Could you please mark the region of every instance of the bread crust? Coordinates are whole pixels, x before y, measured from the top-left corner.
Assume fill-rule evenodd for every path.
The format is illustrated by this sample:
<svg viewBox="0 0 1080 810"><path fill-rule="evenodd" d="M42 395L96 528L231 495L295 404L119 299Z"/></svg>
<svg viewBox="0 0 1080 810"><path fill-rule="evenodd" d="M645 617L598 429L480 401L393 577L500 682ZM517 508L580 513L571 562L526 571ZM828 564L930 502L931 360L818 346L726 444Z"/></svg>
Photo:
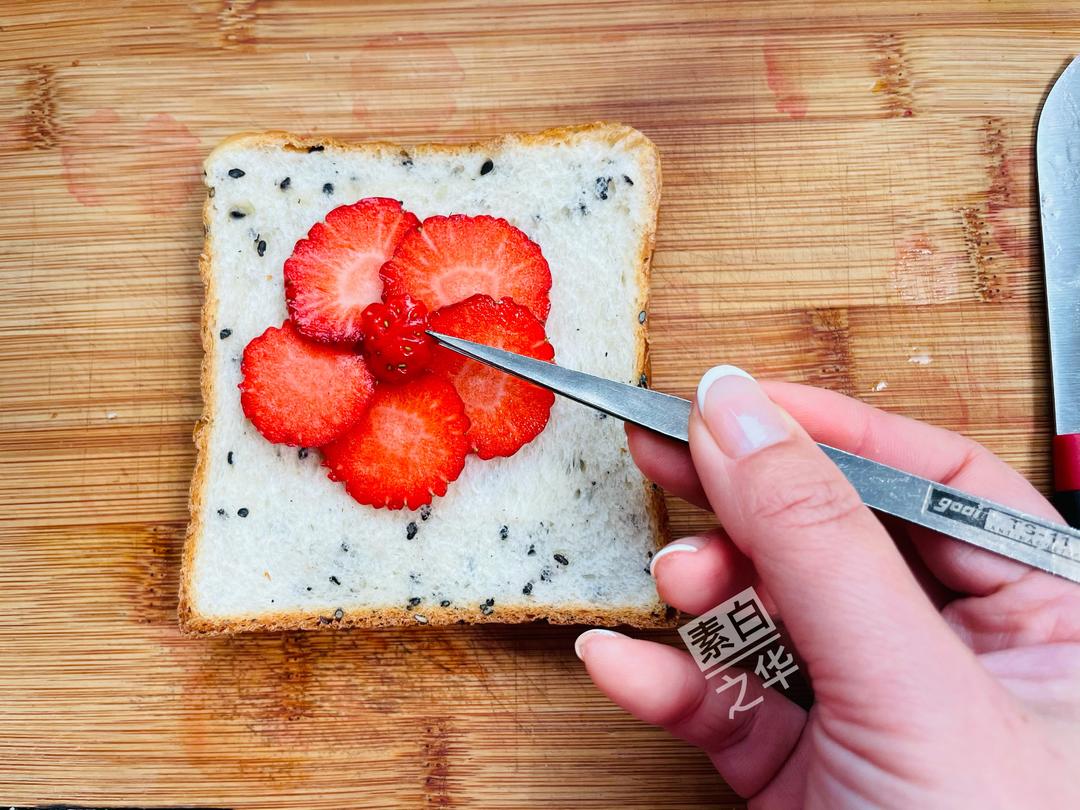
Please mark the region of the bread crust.
<svg viewBox="0 0 1080 810"><path fill-rule="evenodd" d="M640 628L673 626L676 613L658 600L652 608L616 608L600 610L593 604L564 604L557 607L498 607L486 614L478 606L466 607L418 606L414 609L384 607L327 615L325 611L300 610L268 612L220 619L202 615L195 609L193 597L194 561L202 531L201 512L208 485L208 437L213 418L215 357L211 318L216 302L209 235L211 204L209 195L203 206L204 246L198 261L205 294L201 317L201 341L204 354L201 369L202 415L194 426L193 437L197 453L189 494L190 519L183 547L178 613L181 630L187 636L225 635L242 632L420 625L432 626L459 623L516 623L545 620L553 624L627 625ZM642 132L622 124L599 122L550 129L536 133L511 133L488 140L461 144L422 144L406 148L409 153L496 153L505 144L572 144L576 139L587 138L631 147L637 160L650 211L650 219L637 261L638 311L647 313L651 259L654 245L661 186L660 162L657 148ZM302 136L283 131L234 134L219 143L206 159L208 165L218 151L235 145L268 146L307 152L311 147L328 146L343 150L400 153L407 147L391 142L348 142L326 137ZM645 481L647 508L659 528L652 540L658 550L669 538L668 516L662 491ZM647 323L640 320L636 329L636 374L648 381L650 372Z"/></svg>

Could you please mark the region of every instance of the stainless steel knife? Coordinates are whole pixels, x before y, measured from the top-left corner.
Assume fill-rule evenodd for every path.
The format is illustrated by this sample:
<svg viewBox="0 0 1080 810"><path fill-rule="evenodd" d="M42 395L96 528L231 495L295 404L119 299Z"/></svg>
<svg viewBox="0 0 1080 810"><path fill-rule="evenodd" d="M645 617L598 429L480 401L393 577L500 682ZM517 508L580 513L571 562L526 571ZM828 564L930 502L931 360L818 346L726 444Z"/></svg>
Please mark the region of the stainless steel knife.
<svg viewBox="0 0 1080 810"><path fill-rule="evenodd" d="M819 445L853 485L867 506L1080 583L1080 531L1039 518L827 445ZM429 335L446 348L534 383L590 407L680 441L687 442L691 403L681 398L606 379L462 339L430 331Z"/></svg>
<svg viewBox="0 0 1080 810"><path fill-rule="evenodd" d="M1080 526L1080 57L1072 61L1059 77L1045 100L1038 122L1036 148L1053 388L1055 430L1054 449L1055 504L1070 525Z"/></svg>

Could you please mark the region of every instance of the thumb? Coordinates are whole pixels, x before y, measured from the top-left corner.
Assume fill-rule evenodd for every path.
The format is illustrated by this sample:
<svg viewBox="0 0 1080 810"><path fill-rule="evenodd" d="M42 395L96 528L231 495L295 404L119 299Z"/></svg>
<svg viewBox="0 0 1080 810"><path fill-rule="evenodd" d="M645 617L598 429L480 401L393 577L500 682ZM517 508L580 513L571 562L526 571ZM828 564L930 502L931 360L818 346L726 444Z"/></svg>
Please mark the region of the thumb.
<svg viewBox="0 0 1080 810"><path fill-rule="evenodd" d="M906 691L926 682L928 667L966 670L957 660L972 657L947 627L910 572L887 531L863 503L849 482L794 420L770 400L753 378L735 367L723 366L710 370L701 381L689 431L691 454L706 494L721 524L741 551L749 557L777 605L792 638L808 665L820 700L831 685L842 689L849 702L852 679L893 690Z"/></svg>

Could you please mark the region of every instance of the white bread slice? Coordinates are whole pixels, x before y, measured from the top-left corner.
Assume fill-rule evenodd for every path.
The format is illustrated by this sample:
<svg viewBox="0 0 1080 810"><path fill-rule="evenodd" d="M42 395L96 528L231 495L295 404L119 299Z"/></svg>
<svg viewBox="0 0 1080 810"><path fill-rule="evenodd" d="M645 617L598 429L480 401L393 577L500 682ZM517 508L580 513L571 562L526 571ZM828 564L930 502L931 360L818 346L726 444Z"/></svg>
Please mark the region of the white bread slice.
<svg viewBox="0 0 1080 810"><path fill-rule="evenodd" d="M191 520L184 550L180 606L181 626L191 635L296 628L528 621L647 626L669 623L647 566L668 532L662 497L634 468L619 421L557 397L547 429L512 457L483 462L471 455L460 478L429 509L392 511L361 505L327 477L318 453L269 443L246 420L239 403L240 359L246 342L286 318L281 267L297 241L332 208L370 195L397 198L421 219L438 213L489 214L505 218L538 242L551 267L553 282L547 331L561 365L636 384L647 375L645 310L660 185L657 150L643 134L622 125L594 124L465 145L350 144L278 133L237 135L220 144L205 161L205 246L200 265L206 292L202 329L204 414L194 432L198 455L191 488Z"/></svg>

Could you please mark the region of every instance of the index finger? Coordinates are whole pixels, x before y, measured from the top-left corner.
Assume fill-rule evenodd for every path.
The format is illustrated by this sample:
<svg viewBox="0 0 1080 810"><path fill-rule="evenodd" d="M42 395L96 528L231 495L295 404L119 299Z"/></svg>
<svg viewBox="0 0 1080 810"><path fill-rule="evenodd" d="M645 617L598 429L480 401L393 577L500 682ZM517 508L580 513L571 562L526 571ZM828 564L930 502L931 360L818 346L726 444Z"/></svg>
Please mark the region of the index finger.
<svg viewBox="0 0 1080 810"><path fill-rule="evenodd" d="M1038 516L1060 521L1060 515L1025 478L980 444L951 431L880 410L862 402L831 391L792 383L761 381L766 393L797 420L815 440L926 478L993 499ZM919 527L912 527L911 536L928 569L953 591L983 596L1033 571L1028 566ZM688 448L640 428L627 425L631 452L645 475L673 493L700 506L707 506Z"/></svg>
<svg viewBox="0 0 1080 810"><path fill-rule="evenodd" d="M1024 477L979 443L951 431L874 408L862 402L828 390L781 382L762 382L769 396L795 418L817 441L980 496L993 499L1038 516L1060 521L1060 515ZM927 566L947 587L970 594L985 595L1031 572L1031 567L976 547L948 539L935 532L913 527L912 535Z"/></svg>

